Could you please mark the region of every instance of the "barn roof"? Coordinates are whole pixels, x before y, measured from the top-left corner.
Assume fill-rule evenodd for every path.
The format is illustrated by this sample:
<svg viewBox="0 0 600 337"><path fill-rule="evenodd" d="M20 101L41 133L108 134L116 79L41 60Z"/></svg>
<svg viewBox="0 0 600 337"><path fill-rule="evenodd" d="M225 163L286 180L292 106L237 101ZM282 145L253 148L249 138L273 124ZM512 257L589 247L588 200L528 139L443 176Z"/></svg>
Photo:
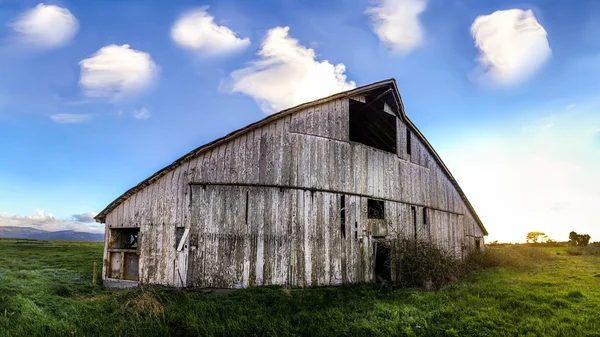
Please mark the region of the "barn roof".
<svg viewBox="0 0 600 337"><path fill-rule="evenodd" d="M224 136L197 148L155 173L151 176L130 189L112 202L94 218L99 222L104 222L107 215L127 199L147 186L153 183L180 165L217 146L261 126L284 117L300 110L316 105L322 104L340 98L357 96L365 94L375 95L391 107L395 107L395 111L399 118L401 118L430 151L433 157L446 174L456 189L484 234L488 236L488 232L466 196L449 170L431 145L418 129L406 115L400 94L398 90L394 79L390 79L335 94L330 96L289 108L268 116L256 122L234 131Z"/></svg>

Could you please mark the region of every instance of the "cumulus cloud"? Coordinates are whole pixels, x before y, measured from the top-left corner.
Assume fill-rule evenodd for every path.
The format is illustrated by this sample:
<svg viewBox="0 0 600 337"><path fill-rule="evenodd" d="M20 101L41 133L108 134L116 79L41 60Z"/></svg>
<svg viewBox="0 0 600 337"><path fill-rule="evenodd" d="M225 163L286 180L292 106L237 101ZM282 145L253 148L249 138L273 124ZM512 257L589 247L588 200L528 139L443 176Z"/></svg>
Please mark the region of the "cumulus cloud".
<svg viewBox="0 0 600 337"><path fill-rule="evenodd" d="M50 119L53 121L57 123L64 124L78 124L87 122L91 120L92 116L88 114L70 114L64 113L62 114L56 114L50 115Z"/></svg>
<svg viewBox="0 0 600 337"><path fill-rule="evenodd" d="M510 9L498 11L491 14L477 17L470 28L476 46L480 52L479 60L485 77L496 83L505 85L517 83L525 80L537 72L549 59L552 52L547 37L547 33L543 26L539 23L531 10Z"/></svg>
<svg viewBox="0 0 600 337"><path fill-rule="evenodd" d="M90 216L97 213L91 212L85 213L78 215L72 215L75 221L59 219L52 214L40 209L36 209L35 214L28 216L12 215L12 216L5 212L0 214L0 226L29 227L49 231L71 230L78 231L84 231L96 233L104 233L104 226L93 221L88 221Z"/></svg>
<svg viewBox="0 0 600 337"><path fill-rule="evenodd" d="M356 87L355 82L346 80L344 64L333 65L326 60L318 61L314 50L299 44L298 40L292 38L288 35L289 27L277 27L268 31L258 54L259 59L253 62L247 67L234 71L230 76L232 81L231 92L239 92L253 97L266 113L271 113L306 102Z"/></svg>
<svg viewBox="0 0 600 337"><path fill-rule="evenodd" d="M34 8L28 10L21 14L10 26L15 33L17 40L21 43L41 48L53 48L62 46L71 41L78 31L78 22L74 15L67 9L52 5L45 5L41 3Z"/></svg>
<svg viewBox="0 0 600 337"><path fill-rule="evenodd" d="M174 24L171 29L171 39L178 45L183 48L207 55L219 55L232 53L240 51L246 48L250 45L250 39L246 38L240 38L231 30L228 27L219 25L214 22L214 17L207 13L208 7L203 7L188 12L182 15Z"/></svg>
<svg viewBox="0 0 600 337"><path fill-rule="evenodd" d="M512 241L524 241L528 231L542 231L555 240L566 240L571 230L589 234L599 240L600 198L600 147L594 140L596 129L600 128L600 115L594 114L598 107L578 108L552 113L545 117L542 113L529 114L528 118L522 114L502 127L479 128L466 137L462 144L441 144L436 147L474 206L490 233L489 240Z"/></svg>
<svg viewBox="0 0 600 337"><path fill-rule="evenodd" d="M133 115L134 118L140 120L146 120L150 118L151 116L151 115L148 109L144 107L142 107L142 108L134 110Z"/></svg>
<svg viewBox="0 0 600 337"><path fill-rule="evenodd" d="M95 223L95 219L93 218L99 213L93 212L87 212L85 213L72 215L73 219L78 222L87 223Z"/></svg>
<svg viewBox="0 0 600 337"><path fill-rule="evenodd" d="M94 55L79 62L81 70L80 80L79 82L87 96L94 97L105 97L115 99L126 97L140 93L150 86L158 73L158 67L148 53L132 49L126 44L120 46L112 44L104 47L97 51Z"/></svg>
<svg viewBox="0 0 600 337"><path fill-rule="evenodd" d="M427 0L375 0L374 6L367 8L366 13L371 17L373 30L382 42L393 51L399 53L406 53L419 46L423 39L423 31L419 16L426 8Z"/></svg>

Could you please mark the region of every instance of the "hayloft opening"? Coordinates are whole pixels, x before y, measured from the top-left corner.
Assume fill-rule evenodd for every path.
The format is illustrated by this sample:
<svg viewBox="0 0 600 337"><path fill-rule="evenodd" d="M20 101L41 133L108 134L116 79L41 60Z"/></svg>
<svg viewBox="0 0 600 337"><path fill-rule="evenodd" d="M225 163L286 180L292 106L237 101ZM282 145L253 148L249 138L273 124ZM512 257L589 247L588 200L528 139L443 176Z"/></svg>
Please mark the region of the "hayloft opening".
<svg viewBox="0 0 600 337"><path fill-rule="evenodd" d="M384 201L380 200L368 199L367 203L368 209L368 210L367 214L369 219L384 219L385 217L385 205Z"/></svg>
<svg viewBox="0 0 600 337"><path fill-rule="evenodd" d="M361 143L387 152L396 153L396 140L397 134L396 117L384 111L384 101L367 96L365 103L356 100L350 99L349 116L350 141Z"/></svg>
<svg viewBox="0 0 600 337"><path fill-rule="evenodd" d="M138 281L139 275L139 228L119 228L110 230L108 253L108 264L109 268L107 272L109 278L125 280Z"/></svg>

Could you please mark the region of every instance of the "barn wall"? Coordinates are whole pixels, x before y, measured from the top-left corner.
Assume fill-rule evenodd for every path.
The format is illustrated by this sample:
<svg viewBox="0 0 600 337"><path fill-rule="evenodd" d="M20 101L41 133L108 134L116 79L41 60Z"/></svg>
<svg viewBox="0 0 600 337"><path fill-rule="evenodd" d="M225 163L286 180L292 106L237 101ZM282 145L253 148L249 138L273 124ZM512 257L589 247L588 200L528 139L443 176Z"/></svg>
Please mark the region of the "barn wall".
<svg viewBox="0 0 600 337"><path fill-rule="evenodd" d="M105 248L110 239L110 229L129 228L140 228L139 241L139 279L141 283L150 284L162 284L178 286L185 283L183 279L187 273L187 267L186 252L180 253L176 252L176 228L188 226L189 202L189 191L188 162L184 164L132 196L108 214L105 222L109 233L105 239ZM107 255L105 251L104 266L108 263Z"/></svg>
<svg viewBox="0 0 600 337"><path fill-rule="evenodd" d="M407 127L403 120L397 119L398 153L394 154L349 141L348 111L349 99L337 99L284 117L245 133L186 162L129 198L106 216L107 228L140 227L140 281L144 283L158 283L178 286L189 284L213 284L210 277L195 269L205 257L195 252L188 257L188 249L176 252L176 226L189 227L199 240L213 240L215 247L226 245L224 237L214 237L221 231L201 233L196 216L192 222L191 214L200 215L196 205L189 206L192 201L190 183L203 184L244 185L238 188L248 188L252 186L271 186L318 190L325 204L334 202L327 195L349 194L356 198L372 197L394 202L399 210L416 206L420 217L423 207L430 208L432 236L437 244L460 255L463 249L474 246L474 238L484 235L447 176L415 134L411 132L411 156L406 152L406 137ZM335 278L330 272L326 283L308 278L306 269L303 275L296 275L296 285L330 284ZM283 276L266 273L260 279L255 275L254 284L269 284L280 281ZM253 254L251 234L248 238L234 244L245 247L236 254ZM305 221L304 226L315 226L316 215L299 213L297 221ZM357 268L350 280L363 280L368 278L367 269ZM278 220L288 216L289 210L283 208L269 211ZM367 260L350 254L344 257L366 268ZM228 274L248 273L245 266L237 266ZM256 205L256 216L266 216L261 207ZM306 201L306 196L295 191L295 198ZM250 285L251 274L242 274ZM367 257L370 248L363 248ZM274 243L281 238L273 235ZM354 207L364 206L358 201ZM392 112L387 105L385 111ZM185 280L189 273L190 281Z"/></svg>
<svg viewBox="0 0 600 337"><path fill-rule="evenodd" d="M192 185L192 211L191 216L193 223L190 241L188 286L229 288L264 285L321 286L373 281L373 234L367 214L367 197L344 195L345 202L342 206L342 194L289 188L248 186ZM387 201L385 205L385 225L388 235L415 236L411 205ZM458 235L448 226L431 240L448 243L458 240ZM458 222L459 215L436 211L434 224L451 221ZM417 215L417 236L425 241L428 235ZM342 227L341 207L345 208L345 221Z"/></svg>

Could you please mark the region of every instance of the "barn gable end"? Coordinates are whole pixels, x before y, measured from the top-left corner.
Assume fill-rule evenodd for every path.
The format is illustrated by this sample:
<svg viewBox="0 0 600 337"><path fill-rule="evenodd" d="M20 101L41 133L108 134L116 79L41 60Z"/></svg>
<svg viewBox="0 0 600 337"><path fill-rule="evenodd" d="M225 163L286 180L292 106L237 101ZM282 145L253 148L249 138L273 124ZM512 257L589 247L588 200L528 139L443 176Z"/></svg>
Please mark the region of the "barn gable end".
<svg viewBox="0 0 600 337"><path fill-rule="evenodd" d="M97 216L97 220L106 224L104 279L115 279L115 269L126 270L135 258L123 265L115 265L117 255L126 260L128 254L139 258L139 282L181 286L218 287L238 287L269 284L289 284L295 286L311 286L372 281L374 277L373 244L381 237L394 234L424 238L461 256L465 249L472 249L487 233L466 197L442 161L419 131L406 116L394 80L388 80L292 108L271 116L193 151L125 193ZM111 236L126 233L125 228L139 229L136 252L111 247ZM384 221L369 218L370 206L377 199L384 205Z"/></svg>

